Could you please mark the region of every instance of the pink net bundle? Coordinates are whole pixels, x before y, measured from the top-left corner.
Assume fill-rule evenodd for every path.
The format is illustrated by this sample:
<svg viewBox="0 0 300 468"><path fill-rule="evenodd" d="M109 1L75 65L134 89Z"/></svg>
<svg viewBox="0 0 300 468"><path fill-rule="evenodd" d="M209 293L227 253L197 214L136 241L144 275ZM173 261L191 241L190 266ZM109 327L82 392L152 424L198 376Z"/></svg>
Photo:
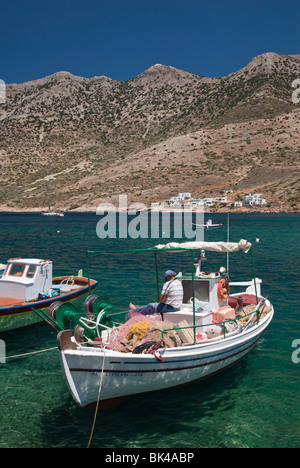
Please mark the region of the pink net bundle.
<svg viewBox="0 0 300 468"><path fill-rule="evenodd" d="M126 348L127 351L130 351L129 347L133 347L133 350L137 343L136 339L134 340L135 337L131 335L131 330L138 330L139 327L132 327L136 324L140 324L140 328L142 337L139 341L138 339L138 344L144 343L151 340L151 331L148 326L155 321L162 321L162 318L160 314L153 316L149 316L131 311L127 314L128 320L123 324L116 328L116 330L112 332L111 337L112 338L116 335L116 339L106 346L107 349L114 349L118 351L122 351ZM144 334L145 328L146 332Z"/></svg>

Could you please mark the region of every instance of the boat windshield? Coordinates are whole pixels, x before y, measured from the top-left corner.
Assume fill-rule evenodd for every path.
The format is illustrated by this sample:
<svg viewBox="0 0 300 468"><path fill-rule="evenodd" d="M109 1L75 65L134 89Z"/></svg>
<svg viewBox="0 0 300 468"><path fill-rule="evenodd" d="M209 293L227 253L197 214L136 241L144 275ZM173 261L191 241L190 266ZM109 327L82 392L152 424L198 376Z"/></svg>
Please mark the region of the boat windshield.
<svg viewBox="0 0 300 468"><path fill-rule="evenodd" d="M30 265L28 268L26 276L28 278L32 278L30 279L34 278L37 268L35 265Z"/></svg>
<svg viewBox="0 0 300 468"><path fill-rule="evenodd" d="M11 276L18 277L22 277L26 266L25 264L19 264L15 263L17 264L12 264L9 270L8 275Z"/></svg>

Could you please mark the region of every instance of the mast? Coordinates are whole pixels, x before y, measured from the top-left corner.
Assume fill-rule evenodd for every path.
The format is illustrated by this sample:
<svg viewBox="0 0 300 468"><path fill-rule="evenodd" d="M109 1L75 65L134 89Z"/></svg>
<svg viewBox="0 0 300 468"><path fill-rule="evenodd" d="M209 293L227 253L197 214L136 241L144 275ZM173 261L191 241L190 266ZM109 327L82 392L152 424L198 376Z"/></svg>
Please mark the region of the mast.
<svg viewBox="0 0 300 468"><path fill-rule="evenodd" d="M51 211L50 198L50 180L48 180L47 183L47 191L48 205L48 209L49 213Z"/></svg>
<svg viewBox="0 0 300 468"><path fill-rule="evenodd" d="M229 242L229 231L230 227L229 226L229 213L227 213L227 242ZM229 275L229 252L227 252L227 275Z"/></svg>

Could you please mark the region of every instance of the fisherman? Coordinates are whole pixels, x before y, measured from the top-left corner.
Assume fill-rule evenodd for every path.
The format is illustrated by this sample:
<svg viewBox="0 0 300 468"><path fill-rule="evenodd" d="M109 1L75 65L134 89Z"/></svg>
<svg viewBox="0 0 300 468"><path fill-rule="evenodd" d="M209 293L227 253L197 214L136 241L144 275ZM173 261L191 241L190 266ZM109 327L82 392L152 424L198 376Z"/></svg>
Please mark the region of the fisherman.
<svg viewBox="0 0 300 468"><path fill-rule="evenodd" d="M145 315L152 314L156 312L163 314L165 312L174 312L179 311L182 305L183 301L183 290L182 283L176 277L176 273L170 269L165 272L165 283L162 289L160 297L158 303L152 303L142 307L137 307L132 304L129 305L130 311L143 314Z"/></svg>

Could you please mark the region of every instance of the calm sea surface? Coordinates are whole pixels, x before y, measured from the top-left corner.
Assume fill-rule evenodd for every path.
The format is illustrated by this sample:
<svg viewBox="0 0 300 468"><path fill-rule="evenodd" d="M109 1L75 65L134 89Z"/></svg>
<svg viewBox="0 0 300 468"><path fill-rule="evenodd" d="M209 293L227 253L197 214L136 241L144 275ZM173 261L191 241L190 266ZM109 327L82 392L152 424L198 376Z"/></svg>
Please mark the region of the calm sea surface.
<svg viewBox="0 0 300 468"><path fill-rule="evenodd" d="M299 214L230 214L230 240L235 242L242 238L253 242L256 276L263 279L263 293L268 296L275 307L274 320L254 350L238 364L222 373L202 382L181 388L132 397L114 409L98 413L91 447L118 448L190 449L195 448L295 448L300 446L300 430L299 379L300 365L292 362L293 340L300 340L299 273L300 242L299 233ZM83 448L87 446L93 425L94 411L78 407L71 397L63 376L57 350L10 359L4 364L0 364L0 448L59 447ZM95 228L100 217L90 214L67 214L64 219L48 219L37 214L11 215L0 214L0 263L12 257L50 258L54 264L54 275L72 275L82 268L86 271L85 250L113 250L150 247L167 241L163 239L98 239ZM156 299L154 260L149 254L123 256L115 255L97 255L90 258L90 276L99 281L98 293L109 297L117 310L126 310L130 301L140 304ZM14 356L56 346L56 333L45 324L27 329L8 333L0 337L5 341L7 356ZM234 281L250 279L252 274L250 256L240 252L230 257L230 279ZM181 254L170 256L163 254L158 261L161 280L166 269L191 270L191 259ZM204 238L208 241L227 240L227 216L215 214L213 220L224 225L221 230L207 232ZM207 271L227 265L225 256L207 252Z"/></svg>

